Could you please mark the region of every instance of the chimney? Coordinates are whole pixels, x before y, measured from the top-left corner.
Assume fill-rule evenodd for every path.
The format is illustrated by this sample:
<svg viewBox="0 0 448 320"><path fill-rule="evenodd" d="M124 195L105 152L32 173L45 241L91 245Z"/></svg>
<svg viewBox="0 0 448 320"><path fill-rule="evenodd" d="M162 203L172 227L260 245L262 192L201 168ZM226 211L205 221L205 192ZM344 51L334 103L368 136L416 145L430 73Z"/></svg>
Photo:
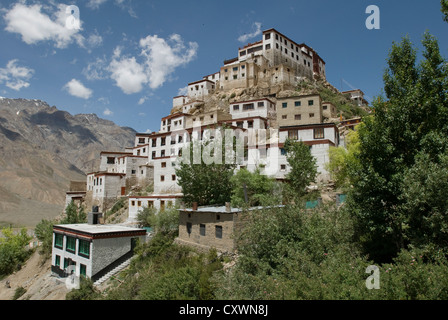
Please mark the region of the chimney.
<svg viewBox="0 0 448 320"><path fill-rule="evenodd" d="M102 213L99 213L99 207L97 206L93 206L92 208L92 212L88 213L88 224L90 225L94 225L99 224L99 220L102 216Z"/></svg>
<svg viewBox="0 0 448 320"><path fill-rule="evenodd" d="M226 202L225 204L226 210L226 212L230 213L231 211L231 207L230 202Z"/></svg>

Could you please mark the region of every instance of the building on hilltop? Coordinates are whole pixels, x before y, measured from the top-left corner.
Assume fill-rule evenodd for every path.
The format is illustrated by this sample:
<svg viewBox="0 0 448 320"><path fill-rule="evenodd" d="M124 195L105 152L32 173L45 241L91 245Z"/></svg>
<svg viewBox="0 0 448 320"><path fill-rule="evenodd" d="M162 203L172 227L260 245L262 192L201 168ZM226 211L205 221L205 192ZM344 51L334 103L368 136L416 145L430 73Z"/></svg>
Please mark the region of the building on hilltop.
<svg viewBox="0 0 448 320"><path fill-rule="evenodd" d="M301 94L295 87L300 78L326 78L325 62L312 48L304 44L299 44L274 29L263 31L262 39L238 49L238 57L225 61L218 71L188 84L186 94L173 97L173 106L171 113L161 119L159 131L150 133L137 133L133 146L124 146L124 152L101 152L99 171L88 174L85 201L87 205L97 205L103 210L110 207L114 199L127 198L129 222L135 222L139 211L147 207L162 210L182 201L182 193L176 174L176 166L189 150L190 143L195 142L203 144L220 136L216 130L228 129L231 133L231 138L242 141L243 152L236 159L236 170L246 168L250 171L257 170L282 182L290 171L284 146L287 139L301 141L309 146L311 153L316 159L318 170L317 182L326 182L331 178L325 167L329 160L328 148L340 146L341 139L338 124L332 122L337 116L336 108L331 102L323 101L318 93ZM225 98L226 90L244 89ZM143 192L135 186L152 186ZM197 214L184 209L181 214ZM222 217L230 216L226 210ZM221 232L227 233L223 225Z"/></svg>

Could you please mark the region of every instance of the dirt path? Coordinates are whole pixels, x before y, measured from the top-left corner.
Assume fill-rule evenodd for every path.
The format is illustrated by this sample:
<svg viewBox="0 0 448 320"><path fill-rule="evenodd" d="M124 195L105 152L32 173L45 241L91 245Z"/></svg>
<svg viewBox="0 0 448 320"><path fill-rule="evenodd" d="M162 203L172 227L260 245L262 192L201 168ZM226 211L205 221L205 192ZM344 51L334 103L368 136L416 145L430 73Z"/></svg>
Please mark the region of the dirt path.
<svg viewBox="0 0 448 320"><path fill-rule="evenodd" d="M18 300L30 299L28 300L65 300L65 296L68 291L64 282L62 282L55 277L51 275L51 258L42 265L42 259L39 253L35 252L20 270L0 281L0 300L11 300L13 297L17 288L22 287L26 289L26 293ZM6 284L9 279L10 285L8 289Z"/></svg>

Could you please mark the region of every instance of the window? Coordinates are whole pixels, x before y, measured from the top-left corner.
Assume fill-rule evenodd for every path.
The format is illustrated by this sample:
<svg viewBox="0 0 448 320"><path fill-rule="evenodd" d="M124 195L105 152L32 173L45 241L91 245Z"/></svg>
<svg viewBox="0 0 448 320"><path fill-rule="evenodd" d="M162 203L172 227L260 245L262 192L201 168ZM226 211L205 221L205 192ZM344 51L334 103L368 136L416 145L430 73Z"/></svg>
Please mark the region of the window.
<svg viewBox="0 0 448 320"><path fill-rule="evenodd" d="M131 206L135 206L135 201L131 201Z"/></svg>
<svg viewBox="0 0 448 320"><path fill-rule="evenodd" d="M323 108L323 110L327 110L327 105L324 105Z"/></svg>
<svg viewBox="0 0 448 320"><path fill-rule="evenodd" d="M165 157L165 150L161 150L161 157Z"/></svg>
<svg viewBox="0 0 448 320"><path fill-rule="evenodd" d="M243 128L243 122L237 122L236 124L238 128Z"/></svg>
<svg viewBox="0 0 448 320"><path fill-rule="evenodd" d="M81 240L80 238L79 243L79 248L78 255L88 258L90 257L90 243L89 241Z"/></svg>
<svg viewBox="0 0 448 320"><path fill-rule="evenodd" d="M162 138L161 139L161 146L164 146L166 143L166 138L164 137Z"/></svg>
<svg viewBox="0 0 448 320"><path fill-rule="evenodd" d="M271 45L270 44L266 44L268 45L265 45L265 50L267 50L271 49Z"/></svg>
<svg viewBox="0 0 448 320"><path fill-rule="evenodd" d="M287 115L282 115L282 119L285 120L287 119Z"/></svg>
<svg viewBox="0 0 448 320"><path fill-rule="evenodd" d="M288 104L289 103L286 102L282 103L282 108L287 108Z"/></svg>
<svg viewBox="0 0 448 320"><path fill-rule="evenodd" d="M162 175L161 174L160 179L161 182L165 181L165 179L164 175Z"/></svg>
<svg viewBox="0 0 448 320"><path fill-rule="evenodd" d="M188 234L190 235L192 231L192 224L191 222L187 222L186 225L186 229Z"/></svg>
<svg viewBox="0 0 448 320"><path fill-rule="evenodd" d="M258 107L261 108L259 107L264 107L264 102L258 102Z"/></svg>
<svg viewBox="0 0 448 320"><path fill-rule="evenodd" d="M205 224L200 224L200 236L205 236L206 234L206 228Z"/></svg>
<svg viewBox="0 0 448 320"><path fill-rule="evenodd" d="M253 121L248 121L248 128L253 128Z"/></svg>
<svg viewBox="0 0 448 320"><path fill-rule="evenodd" d="M215 226L215 237L221 239L222 239L223 231L222 226Z"/></svg>
<svg viewBox="0 0 448 320"><path fill-rule="evenodd" d="M142 206L142 202L140 201L138 201L137 204L138 207L141 207Z"/></svg>
<svg viewBox="0 0 448 320"><path fill-rule="evenodd" d="M280 151L281 151L281 155L284 156L287 154L286 150L283 148L281 148Z"/></svg>
<svg viewBox="0 0 448 320"><path fill-rule="evenodd" d="M237 79L237 75L233 75L233 79L236 80Z"/></svg>
<svg viewBox="0 0 448 320"><path fill-rule="evenodd" d="M152 147L156 147L156 144L157 140L156 139L152 139Z"/></svg>
<svg viewBox="0 0 448 320"><path fill-rule="evenodd" d="M136 174L136 170L131 170L131 174L134 175Z"/></svg>
<svg viewBox="0 0 448 320"><path fill-rule="evenodd" d="M216 216L216 220L219 221L220 221L220 216L218 213Z"/></svg>
<svg viewBox="0 0 448 320"><path fill-rule="evenodd" d="M152 159L156 158L156 151L153 151L152 154Z"/></svg>
<svg viewBox="0 0 448 320"><path fill-rule="evenodd" d="M233 67L233 71L238 71L238 67Z"/></svg>
<svg viewBox="0 0 448 320"><path fill-rule="evenodd" d="M314 104L314 100L308 100L308 106L313 106Z"/></svg>
<svg viewBox="0 0 448 320"><path fill-rule="evenodd" d="M178 143L182 143L183 141L183 136L179 135L181 136L178 136Z"/></svg>
<svg viewBox="0 0 448 320"><path fill-rule="evenodd" d="M301 101L295 101L294 103L296 107L302 106L301 105Z"/></svg>
<svg viewBox="0 0 448 320"><path fill-rule="evenodd" d="M80 264L80 275L86 277L86 266L82 264Z"/></svg>
<svg viewBox="0 0 448 320"><path fill-rule="evenodd" d="M286 166L287 165L283 164L280 166L280 170L282 171L286 171Z"/></svg>
<svg viewBox="0 0 448 320"><path fill-rule="evenodd" d="M315 117L314 116L314 113L310 113L309 116L311 118Z"/></svg>
<svg viewBox="0 0 448 320"><path fill-rule="evenodd" d="M76 249L76 239L72 237L67 237L66 250L67 251L74 253L75 253Z"/></svg>
<svg viewBox="0 0 448 320"><path fill-rule="evenodd" d="M63 247L63 235L61 234L55 233L55 242L54 246L57 248L62 249Z"/></svg>
<svg viewBox="0 0 448 320"><path fill-rule="evenodd" d="M298 140L298 130L289 130L288 133L288 137L289 139Z"/></svg>
<svg viewBox="0 0 448 320"><path fill-rule="evenodd" d="M315 128L314 131L314 139L323 139L324 137L324 128Z"/></svg>
<svg viewBox="0 0 448 320"><path fill-rule="evenodd" d="M139 138L139 144L144 144L145 142L145 138Z"/></svg>
<svg viewBox="0 0 448 320"><path fill-rule="evenodd" d="M240 54L240 56L242 56L246 55L246 51L241 51Z"/></svg>
<svg viewBox="0 0 448 320"><path fill-rule="evenodd" d="M266 34L265 35L265 40L269 40L270 39L270 35L272 34L268 33Z"/></svg>
<svg viewBox="0 0 448 320"><path fill-rule="evenodd" d="M239 110L239 105L234 105L233 108L234 112L235 111Z"/></svg>
<svg viewBox="0 0 448 320"><path fill-rule="evenodd" d="M252 103L248 104L244 104L243 106L243 110L253 110L254 108L254 104Z"/></svg>
<svg viewBox="0 0 448 320"><path fill-rule="evenodd" d="M161 168L166 168L166 162L161 162Z"/></svg>
<svg viewBox="0 0 448 320"><path fill-rule="evenodd" d="M114 164L115 162L115 157L107 157L107 164Z"/></svg>
<svg viewBox="0 0 448 320"><path fill-rule="evenodd" d="M172 177L172 181L176 181L176 175L173 174Z"/></svg>
<svg viewBox="0 0 448 320"><path fill-rule="evenodd" d="M296 114L295 116L295 120L301 120L301 115L300 114Z"/></svg>
<svg viewBox="0 0 448 320"><path fill-rule="evenodd" d="M57 255L55 257L55 266L58 266L59 268L60 264L60 257L61 256Z"/></svg>

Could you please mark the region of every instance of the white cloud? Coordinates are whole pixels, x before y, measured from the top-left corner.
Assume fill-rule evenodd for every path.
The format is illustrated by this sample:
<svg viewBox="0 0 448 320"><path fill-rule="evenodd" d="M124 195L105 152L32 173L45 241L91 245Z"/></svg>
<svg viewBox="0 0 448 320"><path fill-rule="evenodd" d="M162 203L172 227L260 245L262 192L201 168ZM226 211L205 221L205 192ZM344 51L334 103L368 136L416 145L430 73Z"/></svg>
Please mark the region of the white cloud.
<svg viewBox="0 0 448 320"><path fill-rule="evenodd" d="M107 78L108 77L107 70L107 60L104 56L103 58L96 58L96 60L95 61L90 63L82 70L82 74L89 80L102 80Z"/></svg>
<svg viewBox="0 0 448 320"><path fill-rule="evenodd" d="M100 36L96 30L95 29L95 33L91 34L87 39L87 42L90 48L95 48L101 46L103 42L103 39L101 35Z"/></svg>
<svg viewBox="0 0 448 320"><path fill-rule="evenodd" d="M160 38L156 35L147 37L140 40L140 45L142 48L142 54L146 59L145 64L149 79L149 84L150 88L155 89L163 85L168 78L175 70L179 66L185 65L193 60L196 56L198 48L198 44L195 42L189 42L186 47L180 36L176 34L174 34L167 40Z"/></svg>
<svg viewBox="0 0 448 320"><path fill-rule="evenodd" d="M175 34L166 40L155 35L151 35L141 39L139 43L142 50L140 56L143 60L139 62L136 57L122 57L122 47L117 47L114 51L112 61L108 68L112 79L115 80L117 86L121 88L124 93L129 94L140 92L144 85L148 85L151 89L157 89L165 83L178 67L187 64L195 58L198 48L198 44L194 42L189 42L186 46L179 35Z"/></svg>
<svg viewBox="0 0 448 320"><path fill-rule="evenodd" d="M40 4L36 4L28 6L22 3L16 3L11 9L6 11L4 18L6 25L5 30L12 33L16 33L21 35L23 41L28 44L35 44L42 41L54 41L56 48L65 48L74 41L83 47L85 40L83 36L79 34L82 24L80 20L80 29L66 27L66 21L68 17L65 10L68 6L63 4L53 5L48 5L44 7ZM49 10L52 17L42 11L42 9Z"/></svg>
<svg viewBox="0 0 448 320"><path fill-rule="evenodd" d="M0 84L4 82L6 86L14 90L18 91L23 88L29 87L29 82L27 82L32 76L34 70L29 68L17 65L17 59L13 59L15 60L10 60L7 64L5 68L0 68Z"/></svg>
<svg viewBox="0 0 448 320"><path fill-rule="evenodd" d="M142 105L148 98L149 97L145 96L141 98L140 98L138 102L138 105Z"/></svg>
<svg viewBox="0 0 448 320"><path fill-rule="evenodd" d="M247 33L239 37L238 40L239 41L244 43L245 42L252 38L256 37L261 34L261 23L259 22L255 22L252 27L255 29L255 30L249 33Z"/></svg>
<svg viewBox="0 0 448 320"><path fill-rule="evenodd" d="M84 99L88 99L92 96L93 92L92 90L85 87L79 80L73 79L67 83L63 88L66 90L73 96Z"/></svg>
<svg viewBox="0 0 448 320"><path fill-rule="evenodd" d="M108 116L112 116L114 113L108 108L107 108L103 111L103 115Z"/></svg>
<svg viewBox="0 0 448 320"><path fill-rule="evenodd" d="M178 96L183 96L187 95L188 91L188 86L184 86L186 87L180 88L178 90Z"/></svg>
<svg viewBox="0 0 448 320"><path fill-rule="evenodd" d="M111 78L115 80L116 84L123 92L127 94L131 94L139 92L142 90L143 86L148 80L147 76L145 73L144 67L137 62L135 57L130 58L122 58L118 60L114 57L108 68L111 73Z"/></svg>
<svg viewBox="0 0 448 320"><path fill-rule="evenodd" d="M87 6L90 8L94 9L98 9L100 5L101 5L107 1L108 0L90 0L87 2Z"/></svg>

